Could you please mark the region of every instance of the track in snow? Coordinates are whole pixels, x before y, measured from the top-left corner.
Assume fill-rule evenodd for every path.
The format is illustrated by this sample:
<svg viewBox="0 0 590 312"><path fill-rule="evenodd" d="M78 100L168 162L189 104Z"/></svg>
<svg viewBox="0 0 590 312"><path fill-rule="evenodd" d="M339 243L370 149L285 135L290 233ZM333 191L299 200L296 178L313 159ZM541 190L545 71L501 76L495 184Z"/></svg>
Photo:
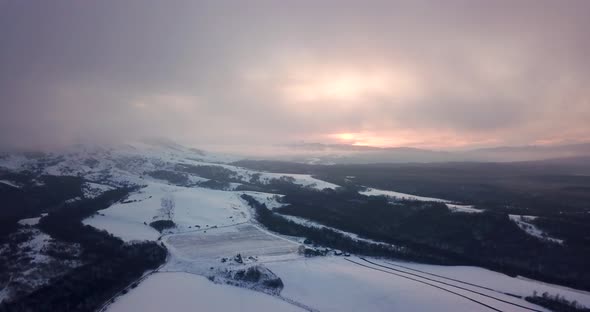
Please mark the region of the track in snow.
<svg viewBox="0 0 590 312"><path fill-rule="evenodd" d="M509 293L505 293L495 289L475 284L456 279L455 279L440 275L424 271L415 269L401 265L392 263L388 261L383 261L386 263L392 266L398 267L416 272L422 273L428 275L437 277L456 282L483 289L496 292L507 295L516 296L514 295ZM362 260L369 261L365 259L361 257Z"/></svg>
<svg viewBox="0 0 590 312"><path fill-rule="evenodd" d="M403 271L379 264L366 259L361 257L362 260L377 266L381 267L398 272L414 276L419 277L423 279L439 283L444 285L453 287L473 293L495 300L515 306L531 311L542 312L542 311L521 305L508 301L489 295L476 291L463 287L455 285L434 279L422 276L423 275ZM503 294L505 293L485 287L460 281L459 282L486 289ZM451 280L458 281L458 280L451 279Z"/></svg>
<svg viewBox="0 0 590 312"><path fill-rule="evenodd" d="M463 298L478 304L494 311L505 312L491 305L448 288L453 287L461 290L466 291L495 300L526 310L538 312L542 312L543 311L521 305L479 292L459 286L447 283L420 275L399 270L386 266L381 265L363 258L360 259L372 265L365 264L349 259L343 259L347 261L366 268L407 279L430 286ZM437 285L433 283L438 283L443 285ZM374 266L381 267L385 269L382 269ZM484 288L486 287L480 286L480 287Z"/></svg>

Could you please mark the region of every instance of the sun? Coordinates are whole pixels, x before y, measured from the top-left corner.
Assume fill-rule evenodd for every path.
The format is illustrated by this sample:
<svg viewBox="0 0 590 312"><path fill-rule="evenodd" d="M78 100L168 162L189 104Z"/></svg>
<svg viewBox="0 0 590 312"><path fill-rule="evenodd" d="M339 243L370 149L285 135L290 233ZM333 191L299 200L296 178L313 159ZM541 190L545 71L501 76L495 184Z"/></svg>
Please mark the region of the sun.
<svg viewBox="0 0 590 312"><path fill-rule="evenodd" d="M338 133L333 135L336 139L343 141L353 141L356 139L356 135L353 133Z"/></svg>
<svg viewBox="0 0 590 312"><path fill-rule="evenodd" d="M386 147L399 144L399 139L395 139L391 137L386 136L371 132L341 132L335 133L328 135L329 138L339 143L343 144L360 146Z"/></svg>

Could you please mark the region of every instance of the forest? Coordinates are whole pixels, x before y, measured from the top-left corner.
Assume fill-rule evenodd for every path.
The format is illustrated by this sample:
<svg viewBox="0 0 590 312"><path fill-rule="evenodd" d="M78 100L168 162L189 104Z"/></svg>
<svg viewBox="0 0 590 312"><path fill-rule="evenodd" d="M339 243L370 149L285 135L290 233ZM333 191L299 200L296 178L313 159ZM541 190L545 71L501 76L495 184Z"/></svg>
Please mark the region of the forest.
<svg viewBox="0 0 590 312"><path fill-rule="evenodd" d="M370 197L359 194L355 186L332 190L326 189L322 191L299 187L277 181L268 185L269 189L285 195L282 199L286 206L267 212L263 209L257 209L261 223L273 230L288 235L304 236L319 244L368 255L382 254L386 256L410 258L414 260L447 264L477 265L512 275L520 275L548 282L584 289L590 289L590 273L586 264L590 262L590 247L584 243L588 233L587 226L569 227L567 232L551 218L541 218L536 222L552 224L555 230L549 232L565 240L563 244L542 240L526 233L510 220L506 212L490 210L480 213L459 213L450 211L444 203L401 200L393 202L384 197ZM290 215L305 218L341 230L357 234L363 237L391 244L402 249L385 253L373 250L374 245L352 248L355 243L337 233L326 232L319 234L320 230L292 224L280 219L280 215ZM325 237L335 237L332 241Z"/></svg>
<svg viewBox="0 0 590 312"><path fill-rule="evenodd" d="M156 268L165 261L167 252L165 248L154 242L128 244L106 232L82 224L82 220L100 210L108 207L117 201L123 200L132 189L122 188L108 191L97 197L67 203L57 200L66 193L80 192L81 179L69 177L45 177L47 184L33 188L38 193L26 193L26 197L13 196L9 198L26 199L28 204L23 211L14 212L15 215L27 215L31 209L42 209L49 213L40 220L38 227L54 239L80 244L82 251L80 258L83 264L27 295L8 302L3 302L0 306L0 311L94 311L115 294L140 277L144 272ZM61 191L54 194L54 187Z"/></svg>

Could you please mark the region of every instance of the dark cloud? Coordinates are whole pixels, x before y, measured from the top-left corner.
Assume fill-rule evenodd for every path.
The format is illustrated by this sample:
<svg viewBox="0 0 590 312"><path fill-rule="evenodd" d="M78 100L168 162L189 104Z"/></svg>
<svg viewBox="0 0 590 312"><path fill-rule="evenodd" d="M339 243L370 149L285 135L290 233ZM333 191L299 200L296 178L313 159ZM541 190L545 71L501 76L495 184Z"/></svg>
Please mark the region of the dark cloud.
<svg viewBox="0 0 590 312"><path fill-rule="evenodd" d="M0 146L54 146L82 140L123 140L149 136L164 136L195 145L255 145L300 140L322 140L337 132L369 132L381 137L416 136L411 142L423 142L424 146L460 142L466 145L488 142L495 144L527 144L545 140L572 141L590 139L590 61L590 42L588 38L590 1L466 1L457 1L237 1L101 1L92 3L76 1L0 1ZM441 131L449 141L432 138Z"/></svg>

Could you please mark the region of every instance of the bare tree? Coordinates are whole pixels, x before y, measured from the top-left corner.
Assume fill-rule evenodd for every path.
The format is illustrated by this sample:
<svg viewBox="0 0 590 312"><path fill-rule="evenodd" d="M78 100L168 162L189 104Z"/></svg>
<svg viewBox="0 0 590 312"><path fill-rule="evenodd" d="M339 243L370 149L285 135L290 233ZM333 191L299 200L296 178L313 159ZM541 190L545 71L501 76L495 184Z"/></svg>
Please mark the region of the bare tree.
<svg viewBox="0 0 590 312"><path fill-rule="evenodd" d="M175 203L174 199L171 195L167 195L161 198L161 204L160 213L163 219L168 220L172 220L174 213Z"/></svg>

